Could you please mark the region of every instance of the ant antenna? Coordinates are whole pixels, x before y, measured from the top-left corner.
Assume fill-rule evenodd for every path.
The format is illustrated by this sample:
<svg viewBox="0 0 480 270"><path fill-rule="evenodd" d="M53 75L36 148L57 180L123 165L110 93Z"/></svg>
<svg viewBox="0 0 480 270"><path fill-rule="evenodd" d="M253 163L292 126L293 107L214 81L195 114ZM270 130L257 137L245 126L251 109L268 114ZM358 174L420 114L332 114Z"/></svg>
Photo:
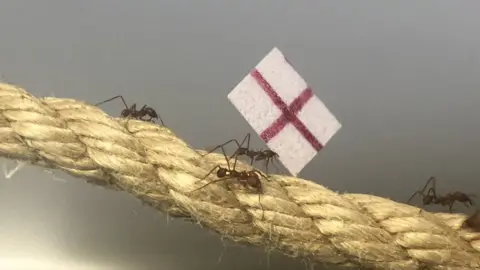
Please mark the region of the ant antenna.
<svg viewBox="0 0 480 270"><path fill-rule="evenodd" d="M206 153L201 156L205 156L215 151L216 149L221 148L223 149L223 147L230 143L234 142L237 146L238 147L235 153L230 158L230 159L238 152L238 148L241 148L241 146L243 143L243 141L240 145L236 139L231 139L224 143L216 146L210 150Z"/></svg>
<svg viewBox="0 0 480 270"><path fill-rule="evenodd" d="M432 182L432 187L428 190L427 194L428 194L432 191L434 196L435 195L436 195L435 189L435 185L436 179L435 177L430 177L427 181L425 185L422 190L419 190L414 193L409 199L407 202L407 205L416 195L421 194L423 194L426 189L427 189L428 185Z"/></svg>
<svg viewBox="0 0 480 270"><path fill-rule="evenodd" d="M98 106L105 103L109 102L118 98L120 98L125 106L126 109L130 109L129 108L124 99L122 95L119 95L111 98L95 104L93 105Z"/></svg>

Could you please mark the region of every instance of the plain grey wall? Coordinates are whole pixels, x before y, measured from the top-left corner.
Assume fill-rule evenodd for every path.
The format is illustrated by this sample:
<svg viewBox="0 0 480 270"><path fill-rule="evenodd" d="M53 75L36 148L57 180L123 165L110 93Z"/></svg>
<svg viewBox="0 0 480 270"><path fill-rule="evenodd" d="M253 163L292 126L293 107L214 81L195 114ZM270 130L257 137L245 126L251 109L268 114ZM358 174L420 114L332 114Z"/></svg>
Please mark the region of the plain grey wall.
<svg viewBox="0 0 480 270"><path fill-rule="evenodd" d="M320 182L333 190L374 194L404 201L432 175L438 176L441 192L456 190L475 192L480 188L480 26L478 1L223 1L215 0L193 1L174 0L166 1L38 1L12 0L0 2L0 72L4 80L21 85L37 96L54 96L81 99L94 103L118 94L124 95L128 101L153 106L171 129L194 147L201 148L217 144L231 138L240 138L252 130L226 98L228 93L273 46L279 47L344 126L320 154L306 167L300 176ZM0 268L5 269L7 263L27 257L45 261L69 261L73 266L88 263L111 268L77 268L82 269L268 269L266 252L252 248L224 247L218 236L194 225L179 221L167 221L165 216L145 207L127 194L108 191L87 184L83 181L61 175L67 182L55 181L40 168L29 167L20 171L11 180L0 181ZM303 264L279 255L271 255L270 269L305 269ZM114 116L119 115L123 104L115 102L102 107ZM263 147L259 137L255 136L254 147ZM216 263L223 251L223 259Z"/></svg>

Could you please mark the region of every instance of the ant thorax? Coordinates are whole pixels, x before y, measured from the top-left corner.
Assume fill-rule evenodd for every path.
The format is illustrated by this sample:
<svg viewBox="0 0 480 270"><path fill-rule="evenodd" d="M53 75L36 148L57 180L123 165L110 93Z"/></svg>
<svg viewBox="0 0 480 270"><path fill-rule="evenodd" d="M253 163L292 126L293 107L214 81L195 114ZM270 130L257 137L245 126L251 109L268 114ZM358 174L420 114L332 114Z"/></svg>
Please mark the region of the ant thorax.
<svg viewBox="0 0 480 270"><path fill-rule="evenodd" d="M124 109L123 111L122 109L121 116L124 117L128 117L130 114L131 113L128 109Z"/></svg>

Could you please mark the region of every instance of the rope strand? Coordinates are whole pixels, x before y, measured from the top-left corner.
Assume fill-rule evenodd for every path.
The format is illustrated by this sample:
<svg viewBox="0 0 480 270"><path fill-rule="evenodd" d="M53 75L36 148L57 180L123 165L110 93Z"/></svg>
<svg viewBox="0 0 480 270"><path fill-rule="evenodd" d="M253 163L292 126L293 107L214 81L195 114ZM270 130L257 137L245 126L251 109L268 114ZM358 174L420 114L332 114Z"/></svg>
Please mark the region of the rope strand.
<svg viewBox="0 0 480 270"><path fill-rule="evenodd" d="M216 178L211 176L199 184L198 181L216 165L226 166L224 156L213 153L202 158L197 150L192 149L167 128L141 121L112 118L98 108L76 100L47 97L38 99L19 87L0 83L0 156L27 161L35 165L64 170L73 176L82 178L91 183L109 188L128 192L158 210L173 216L192 220L232 240L278 250L288 255L317 262L358 268L387 269L480 269L480 234L459 228L467 216L458 214L419 212L418 208L376 196L361 194L339 194L311 181L280 175L271 175L269 181L263 181L264 194L260 196L241 188L234 184L216 183L194 192L194 188ZM250 166L239 162L237 168L250 170Z"/></svg>

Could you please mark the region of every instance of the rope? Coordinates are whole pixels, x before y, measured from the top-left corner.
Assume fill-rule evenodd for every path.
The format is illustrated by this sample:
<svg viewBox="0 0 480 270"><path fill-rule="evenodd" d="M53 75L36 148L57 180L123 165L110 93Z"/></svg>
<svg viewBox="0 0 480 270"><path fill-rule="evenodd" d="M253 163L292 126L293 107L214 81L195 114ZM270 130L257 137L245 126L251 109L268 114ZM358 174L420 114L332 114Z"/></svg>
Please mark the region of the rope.
<svg viewBox="0 0 480 270"><path fill-rule="evenodd" d="M126 191L155 208L172 216L191 220L236 242L262 245L271 250L277 250L294 257L318 263L369 269L480 269L480 234L459 228L467 216L458 214L419 212L418 208L379 197L362 194L339 194L310 181L281 175L271 175L268 181L263 181L264 191L262 195L246 190L234 181L227 183L219 182L193 192L195 188L217 178L215 174L198 183L214 166L227 164L222 154L213 154L203 157L168 129L157 125L140 121L112 118L98 108L77 100L46 97L38 99L21 88L7 84L0 84L0 156L29 162L35 165L63 170L76 177L81 177L88 182L112 189ZM237 169L252 169L247 164L239 163Z"/></svg>

